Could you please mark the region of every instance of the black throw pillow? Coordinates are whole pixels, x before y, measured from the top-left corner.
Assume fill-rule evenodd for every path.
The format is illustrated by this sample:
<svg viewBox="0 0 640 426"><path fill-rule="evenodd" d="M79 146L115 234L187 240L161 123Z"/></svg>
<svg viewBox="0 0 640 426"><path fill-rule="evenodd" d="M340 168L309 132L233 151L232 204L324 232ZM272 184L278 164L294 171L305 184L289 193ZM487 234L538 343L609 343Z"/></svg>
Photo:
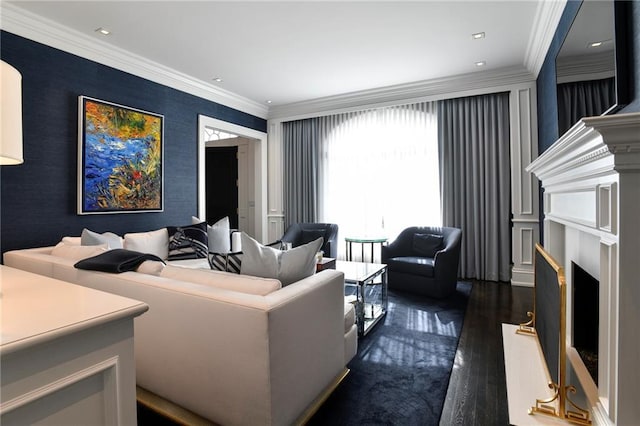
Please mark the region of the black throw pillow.
<svg viewBox="0 0 640 426"><path fill-rule="evenodd" d="M413 249L417 254L421 256L433 258L435 256L436 252L442 249L444 245L443 242L443 236L439 235L431 234L414 234L413 239Z"/></svg>

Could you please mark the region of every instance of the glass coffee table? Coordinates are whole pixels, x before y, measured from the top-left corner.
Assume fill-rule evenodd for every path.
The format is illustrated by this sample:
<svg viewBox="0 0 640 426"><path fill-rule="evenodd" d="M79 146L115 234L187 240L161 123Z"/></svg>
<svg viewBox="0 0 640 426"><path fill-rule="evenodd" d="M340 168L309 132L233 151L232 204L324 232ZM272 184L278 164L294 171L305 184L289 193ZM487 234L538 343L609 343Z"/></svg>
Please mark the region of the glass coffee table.
<svg viewBox="0 0 640 426"><path fill-rule="evenodd" d="M343 261L336 261L336 269L343 272L345 276L345 295L351 294L355 297L354 301L356 313L356 320L359 336L363 336L367 334L374 325L386 315L388 303L387 284L387 265L383 264ZM354 287L351 293L348 287Z"/></svg>

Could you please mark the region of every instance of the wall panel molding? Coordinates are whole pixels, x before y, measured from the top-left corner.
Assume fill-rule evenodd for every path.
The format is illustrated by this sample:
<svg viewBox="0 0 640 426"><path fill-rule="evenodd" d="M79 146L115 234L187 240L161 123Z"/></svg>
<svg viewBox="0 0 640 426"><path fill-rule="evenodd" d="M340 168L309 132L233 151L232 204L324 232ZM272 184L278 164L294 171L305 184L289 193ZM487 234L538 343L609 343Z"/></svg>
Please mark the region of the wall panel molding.
<svg viewBox="0 0 640 426"><path fill-rule="evenodd" d="M512 284L522 286L533 286L533 264L532 259L533 247L539 240L539 216L538 181L526 168L537 156L537 131L536 96L535 83L514 88L511 92L510 99L511 133L511 160L512 232Z"/></svg>

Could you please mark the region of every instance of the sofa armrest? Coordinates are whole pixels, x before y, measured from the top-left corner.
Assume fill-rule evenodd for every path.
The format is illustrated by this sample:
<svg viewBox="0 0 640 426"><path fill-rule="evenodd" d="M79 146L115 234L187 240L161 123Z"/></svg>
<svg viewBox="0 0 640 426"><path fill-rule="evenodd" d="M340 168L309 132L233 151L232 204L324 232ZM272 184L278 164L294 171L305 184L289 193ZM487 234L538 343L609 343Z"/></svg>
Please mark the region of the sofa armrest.
<svg viewBox="0 0 640 426"><path fill-rule="evenodd" d="M269 330L271 394L273 420L273 424L293 424L302 411L322 392L345 366L344 353L345 348L344 331L344 273L334 270L325 270L267 295L265 299L270 307L268 316Z"/></svg>
<svg viewBox="0 0 640 426"><path fill-rule="evenodd" d="M396 240L392 243L390 243L386 245L382 245L381 248L381 263L387 263L388 259L399 256Z"/></svg>
<svg viewBox="0 0 640 426"><path fill-rule="evenodd" d="M445 248L437 252L434 257L434 270L435 278L440 280L444 279L453 280L457 280L459 262L460 252L460 234L459 234L448 239Z"/></svg>
<svg viewBox="0 0 640 426"><path fill-rule="evenodd" d="M404 238L399 237L394 241L385 245L382 245L381 250L381 262L386 263L388 259L396 257L406 256L410 256L412 252L410 244L409 246Z"/></svg>
<svg viewBox="0 0 640 426"><path fill-rule="evenodd" d="M337 256L337 241L328 241L324 243L325 250L326 248L324 255L326 257L336 258Z"/></svg>
<svg viewBox="0 0 640 426"><path fill-rule="evenodd" d="M46 276L53 277L54 264L51 261L51 252L54 247L42 247L40 248L35 248L18 250L8 251L3 254L3 263L8 266ZM72 264L76 261L68 261Z"/></svg>

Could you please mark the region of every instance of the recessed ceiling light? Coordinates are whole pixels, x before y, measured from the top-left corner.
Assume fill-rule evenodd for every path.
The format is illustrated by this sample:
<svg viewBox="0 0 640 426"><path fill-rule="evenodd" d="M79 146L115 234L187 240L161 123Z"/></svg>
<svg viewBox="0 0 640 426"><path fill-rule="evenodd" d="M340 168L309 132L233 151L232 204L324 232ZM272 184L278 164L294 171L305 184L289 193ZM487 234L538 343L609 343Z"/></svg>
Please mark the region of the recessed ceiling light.
<svg viewBox="0 0 640 426"><path fill-rule="evenodd" d="M479 61L474 64L478 67L482 67L486 65L486 62L484 61Z"/></svg>
<svg viewBox="0 0 640 426"><path fill-rule="evenodd" d="M111 32L108 30L102 27L95 29L95 32L97 32L103 35L109 35Z"/></svg>
<svg viewBox="0 0 640 426"><path fill-rule="evenodd" d="M483 32L478 32L480 33L476 33L472 34L472 39L481 39L485 38L485 33Z"/></svg>
<svg viewBox="0 0 640 426"><path fill-rule="evenodd" d="M595 42L589 43L589 47L595 48L598 47L602 46L604 43L604 41L599 41Z"/></svg>
<svg viewBox="0 0 640 426"><path fill-rule="evenodd" d="M218 82L222 82L223 80L223 79L219 77L215 77L214 76L213 81Z"/></svg>
<svg viewBox="0 0 640 426"><path fill-rule="evenodd" d="M272 102L272 100L266 100L267 105L268 104L271 104Z"/></svg>

